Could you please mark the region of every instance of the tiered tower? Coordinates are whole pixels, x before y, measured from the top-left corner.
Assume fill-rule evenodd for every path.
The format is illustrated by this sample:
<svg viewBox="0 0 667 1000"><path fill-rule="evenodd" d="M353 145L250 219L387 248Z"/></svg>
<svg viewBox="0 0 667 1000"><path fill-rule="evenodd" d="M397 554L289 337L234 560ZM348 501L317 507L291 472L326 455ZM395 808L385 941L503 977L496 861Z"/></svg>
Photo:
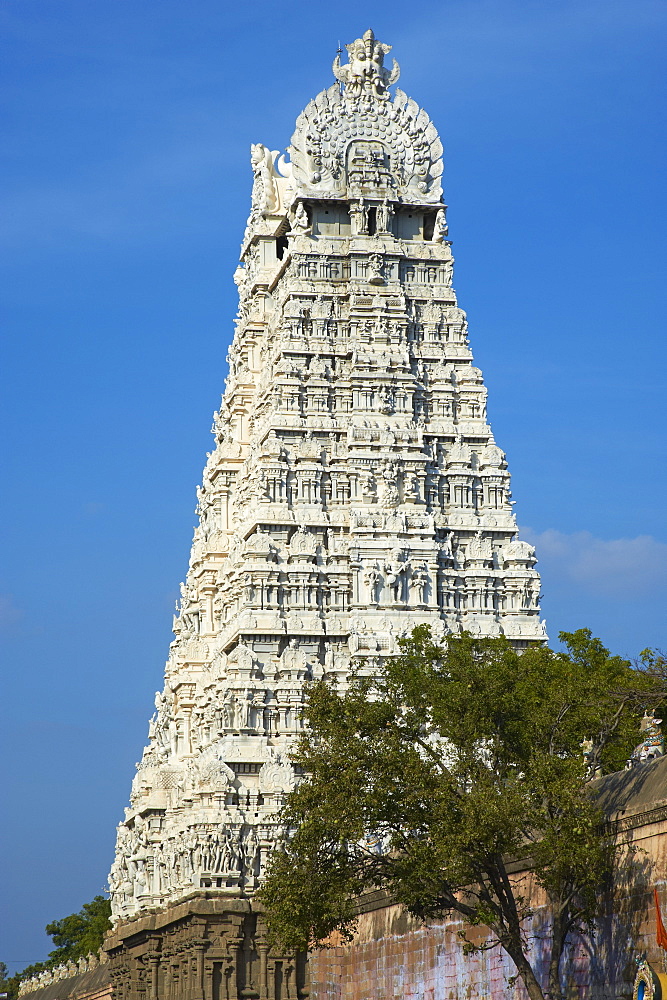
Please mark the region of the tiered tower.
<svg viewBox="0 0 667 1000"><path fill-rule="evenodd" d="M296 778L286 752L299 726L305 683L322 675L344 683L354 662L373 670L417 624L428 623L436 639L464 629L482 636L505 635L520 646L546 638L538 607L539 584L533 547L517 539L506 462L486 420L486 390L468 346L466 315L457 305L441 184L442 146L428 115L400 90L388 93L400 70L383 66L388 49L369 32L347 46L348 65L334 61L335 83L312 101L298 119L287 159L261 145L252 146L252 206L236 274L240 303L225 392L214 422L215 447L206 462L190 563L176 619L163 692L157 695L149 742L136 774L109 881L115 920L122 921L172 904L194 892L235 899L253 895L267 854L281 838L273 814Z"/></svg>

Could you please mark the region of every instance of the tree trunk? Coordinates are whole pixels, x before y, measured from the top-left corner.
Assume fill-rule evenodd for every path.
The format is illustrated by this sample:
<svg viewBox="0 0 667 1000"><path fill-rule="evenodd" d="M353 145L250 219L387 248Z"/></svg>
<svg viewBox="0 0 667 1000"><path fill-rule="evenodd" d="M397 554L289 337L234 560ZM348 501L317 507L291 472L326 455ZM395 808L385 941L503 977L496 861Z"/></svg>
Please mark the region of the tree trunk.
<svg viewBox="0 0 667 1000"><path fill-rule="evenodd" d="M518 964L516 963L520 978L523 982L530 999L531 1000L545 1000L544 994L530 964L524 959Z"/></svg>
<svg viewBox="0 0 667 1000"><path fill-rule="evenodd" d="M552 902L553 921L548 980L548 992L549 1000L561 1000L562 996L560 980L560 961L563 950L565 937L564 924L566 915L557 903Z"/></svg>
<svg viewBox="0 0 667 1000"><path fill-rule="evenodd" d="M548 996L549 1000L562 1000L562 995L559 970L560 966L560 951L553 947L550 960L548 980Z"/></svg>
<svg viewBox="0 0 667 1000"><path fill-rule="evenodd" d="M523 953L521 946L512 941L508 941L504 935L505 940L499 938L499 942L516 966L519 977L522 981L531 1000L545 1000L545 996L541 987L528 960Z"/></svg>
<svg viewBox="0 0 667 1000"><path fill-rule="evenodd" d="M561 992L559 971L560 961L560 955L555 953L555 949L552 948L552 952L550 960L548 982L548 994L549 1000L561 1000L562 996Z"/></svg>

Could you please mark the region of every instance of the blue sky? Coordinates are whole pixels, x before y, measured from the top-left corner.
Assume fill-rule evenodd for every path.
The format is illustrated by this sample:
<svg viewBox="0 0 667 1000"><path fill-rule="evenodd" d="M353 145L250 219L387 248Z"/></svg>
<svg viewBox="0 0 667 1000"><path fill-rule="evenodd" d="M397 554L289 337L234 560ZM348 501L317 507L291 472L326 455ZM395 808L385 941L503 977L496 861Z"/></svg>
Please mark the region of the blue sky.
<svg viewBox="0 0 667 1000"><path fill-rule="evenodd" d="M429 111L445 143L445 189L456 262L455 287L469 315L472 347L489 387L489 413L498 443L508 452L519 521L538 548L549 634L587 625L614 650L629 656L666 642L667 534L665 527L665 68L667 6L660 0L456 0L412 7L395 1L226 4L212 0L1 0L4 148L2 164L3 500L0 603L4 672L3 871L0 958L14 970L45 957L50 945L43 925L77 909L104 887L117 823L122 816L170 640L171 613L187 564L197 483L210 442L209 427L222 390L236 299L232 276L249 205L249 143L285 148L302 106L330 81L334 49L371 26L402 64L401 86Z"/></svg>

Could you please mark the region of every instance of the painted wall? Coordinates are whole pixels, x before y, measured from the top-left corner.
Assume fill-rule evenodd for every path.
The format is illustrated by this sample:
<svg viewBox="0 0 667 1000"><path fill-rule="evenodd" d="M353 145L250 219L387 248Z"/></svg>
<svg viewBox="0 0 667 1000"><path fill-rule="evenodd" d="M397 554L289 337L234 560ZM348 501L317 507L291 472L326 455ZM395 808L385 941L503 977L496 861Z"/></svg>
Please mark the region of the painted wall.
<svg viewBox="0 0 667 1000"><path fill-rule="evenodd" d="M607 1000L630 996L639 958L646 954L655 971L667 972L667 953L656 945L656 917L652 891L656 885L667 923L667 757L639 768L607 777L599 783L600 801L607 811L622 852L613 890L605 899L605 915L593 934L572 938L562 966L564 996L578 1000ZM464 925L455 919L424 926L402 913L398 907L369 902L359 921L353 942L319 951L310 957L311 1000L522 1000L527 996L521 984L510 984L515 968L499 947L466 957L458 933ZM527 935L535 963L546 974L549 930L549 920L542 894L526 872L526 882L536 907ZM472 940L481 944L487 939L480 928Z"/></svg>

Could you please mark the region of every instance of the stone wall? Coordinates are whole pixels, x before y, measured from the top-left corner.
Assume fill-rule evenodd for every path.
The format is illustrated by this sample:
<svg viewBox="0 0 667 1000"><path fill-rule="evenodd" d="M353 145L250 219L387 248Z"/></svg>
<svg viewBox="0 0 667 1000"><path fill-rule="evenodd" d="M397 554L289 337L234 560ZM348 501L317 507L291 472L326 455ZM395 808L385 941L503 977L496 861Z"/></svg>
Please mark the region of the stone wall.
<svg viewBox="0 0 667 1000"><path fill-rule="evenodd" d="M235 1000L242 997L246 1000L293 1000L306 995L306 956L278 954L269 948L265 926L261 912L250 899L241 899L212 892L197 892L173 907L120 923L108 936L106 942L114 1000Z"/></svg>
<svg viewBox="0 0 667 1000"><path fill-rule="evenodd" d="M605 900L605 914L595 935L572 940L563 968L566 996L580 1000L606 1000L631 996L638 958L646 954L655 971L667 971L667 955L656 945L656 918L652 887L657 886L664 913L667 909L667 757L596 781L596 791L622 848L622 859L613 890ZM310 994L313 1000L386 1000L397 997L414 1000L523 1000L525 992L520 984L510 985L514 967L499 947L466 957L459 934L462 921L450 920L424 926L381 898L364 900L354 941L310 955ZM536 963L546 973L549 918L542 894L533 883L531 893L535 902L535 912L527 934ZM480 930L475 943L485 944L485 936Z"/></svg>
<svg viewBox="0 0 667 1000"><path fill-rule="evenodd" d="M20 993L21 998L25 996L41 1000L111 1000L112 994L112 989L108 965L104 964L85 972L56 979L52 982L41 986L35 984L35 988L30 988L31 982L26 983L27 988Z"/></svg>

